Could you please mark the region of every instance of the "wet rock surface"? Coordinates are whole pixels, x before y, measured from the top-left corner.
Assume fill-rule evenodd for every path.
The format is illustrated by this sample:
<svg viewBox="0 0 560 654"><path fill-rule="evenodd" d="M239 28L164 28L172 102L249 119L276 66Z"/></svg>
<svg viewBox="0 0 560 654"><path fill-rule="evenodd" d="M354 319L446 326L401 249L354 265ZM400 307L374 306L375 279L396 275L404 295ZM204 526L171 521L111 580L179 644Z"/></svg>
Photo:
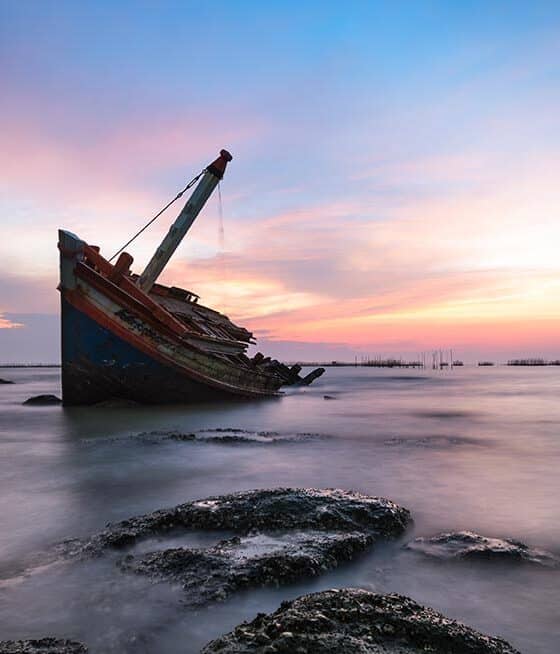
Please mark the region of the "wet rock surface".
<svg viewBox="0 0 560 654"><path fill-rule="evenodd" d="M285 433L266 430L259 431L236 428L215 428L200 430L196 432L185 432L173 429L159 430L114 436L107 438L85 438L82 442L91 445L97 445L106 442L121 442L133 439L149 445L163 444L175 441L179 442L203 444L244 445L278 445L296 443L302 443L329 438L328 435L312 432L289 432Z"/></svg>
<svg viewBox="0 0 560 654"><path fill-rule="evenodd" d="M84 645L78 642L65 639L53 638L46 638L27 640L16 640L0 641L0 654L87 654L88 650Z"/></svg>
<svg viewBox="0 0 560 654"><path fill-rule="evenodd" d="M119 548L132 545L139 539L164 533L177 528L205 530L231 530L245 536L250 532L263 532L297 530L311 530L349 533L356 531L374 535L378 538L396 537L402 534L411 520L409 511L386 499L338 489L305 489L279 488L246 491L194 501L108 525L105 530L85 541L71 541L74 553L96 554L107 548Z"/></svg>
<svg viewBox="0 0 560 654"><path fill-rule="evenodd" d="M235 428L217 428L201 430L196 433L184 433L177 430L144 432L138 435L139 439L150 441L176 441L223 444L278 444L305 441L320 438L321 434L303 433L282 434L278 432L261 430L257 431Z"/></svg>
<svg viewBox="0 0 560 654"><path fill-rule="evenodd" d="M268 535L263 534L227 539L208 549L177 548L149 553L143 557L127 556L120 563L122 569L181 584L185 592L184 605L196 606L215 601L221 601L240 590L285 584L304 578L314 577L351 559L374 543L376 539L374 535L361 533L329 533L308 531Z"/></svg>
<svg viewBox="0 0 560 654"><path fill-rule="evenodd" d="M216 428L202 430L195 435L196 440L201 441L217 443L248 443L271 444L277 444L297 442L303 442L322 438L324 435L316 433L307 432L285 433L274 431L265 430L255 431L237 428Z"/></svg>
<svg viewBox="0 0 560 654"><path fill-rule="evenodd" d="M445 560L476 560L497 561L532 564L549 568L560 568L560 558L546 551L530 547L519 541L511 539L490 538L468 531L442 533L430 538L418 538L406 545L407 549L413 550L429 556Z"/></svg>
<svg viewBox="0 0 560 654"><path fill-rule="evenodd" d="M352 559L381 539L396 537L403 533L410 521L410 512L388 500L339 489L281 489L247 491L195 501L109 525L105 530L86 541L66 541L59 552L66 556L98 556L106 549L130 549L118 562L121 570L181 584L185 592L184 604L194 606L221 600L240 590L271 585L275 586L318 575ZM177 547L141 553L131 552L130 548L145 538L175 536L181 530L228 531L236 535L207 548Z"/></svg>
<svg viewBox="0 0 560 654"><path fill-rule="evenodd" d="M11 384L15 383L13 381L1 378L0 379L0 385L5 384Z"/></svg>
<svg viewBox="0 0 560 654"><path fill-rule="evenodd" d="M29 398L22 403L25 405L38 406L57 405L61 404L62 400L56 396L51 394L44 394L35 396Z"/></svg>
<svg viewBox="0 0 560 654"><path fill-rule="evenodd" d="M417 654L428 652L436 654L520 654L504 640L484 635L417 603L413 600L397 594L382 595L351 588L339 590L332 590L306 595L294 600L282 603L278 610L270 614L260 614L251 622L243 623L231 632L208 643L202 650L202 654L268 652L291 654L296 652L322 654L334 652L341 654Z"/></svg>

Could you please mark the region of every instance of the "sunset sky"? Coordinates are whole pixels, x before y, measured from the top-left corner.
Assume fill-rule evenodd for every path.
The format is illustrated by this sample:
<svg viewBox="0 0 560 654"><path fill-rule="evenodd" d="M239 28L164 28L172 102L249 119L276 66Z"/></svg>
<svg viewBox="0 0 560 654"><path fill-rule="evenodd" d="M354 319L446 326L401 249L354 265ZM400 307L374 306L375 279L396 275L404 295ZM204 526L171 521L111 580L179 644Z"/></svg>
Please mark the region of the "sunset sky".
<svg viewBox="0 0 560 654"><path fill-rule="evenodd" d="M56 361L58 356L57 227L68 228L110 256L224 146L234 155L221 187L224 231L221 239L218 196L214 195L168 266L162 281L189 288L208 303L254 331L266 352L289 359L346 358L375 353L407 357L426 349L451 347L465 360L536 355L560 358L560 7L558 2L150 2L97 2L0 2L1 145L0 152L0 361ZM129 248L140 272L178 212L178 204Z"/></svg>

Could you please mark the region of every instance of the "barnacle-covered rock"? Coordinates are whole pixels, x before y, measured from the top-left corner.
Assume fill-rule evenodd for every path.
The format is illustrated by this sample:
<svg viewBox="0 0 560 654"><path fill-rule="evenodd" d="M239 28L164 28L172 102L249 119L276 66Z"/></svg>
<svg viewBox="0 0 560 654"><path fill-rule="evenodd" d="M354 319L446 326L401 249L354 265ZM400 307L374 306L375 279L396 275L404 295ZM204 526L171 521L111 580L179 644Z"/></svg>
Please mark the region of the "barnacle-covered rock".
<svg viewBox="0 0 560 654"><path fill-rule="evenodd" d="M520 654L504 640L484 635L429 608L424 607L409 598L396 594L377 594L359 589L332 590L306 595L294 600L282 603L278 610L270 614L260 614L251 622L245 622L230 632L208 643L202 650L202 654L238 654L265 653L292 654L297 652L319 654L422 654L428 652L432 654Z"/></svg>

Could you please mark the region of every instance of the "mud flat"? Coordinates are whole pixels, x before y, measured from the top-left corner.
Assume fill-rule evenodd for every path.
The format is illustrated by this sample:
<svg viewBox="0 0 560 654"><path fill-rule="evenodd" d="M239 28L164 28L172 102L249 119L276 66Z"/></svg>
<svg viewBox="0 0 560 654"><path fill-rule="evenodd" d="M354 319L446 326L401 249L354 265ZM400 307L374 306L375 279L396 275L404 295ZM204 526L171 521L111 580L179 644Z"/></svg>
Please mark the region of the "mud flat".
<svg viewBox="0 0 560 654"><path fill-rule="evenodd" d="M439 534L429 538L418 538L406 545L407 549L422 553L428 556L444 560L468 560L497 561L518 564L529 564L549 568L560 568L560 558L549 552L536 548L532 548L521 542L513 539L490 538L468 531L459 531Z"/></svg>
<svg viewBox="0 0 560 654"><path fill-rule="evenodd" d="M504 640L484 635L433 610L422 606L411 599L397 594L381 595L358 589L330 590L303 596L297 599L282 603L279 609L271 614L260 614L251 622L245 622L230 632L208 643L202 650L202 654L225 654L261 652L290 654L295 652L321 654L426 654L520 654Z"/></svg>

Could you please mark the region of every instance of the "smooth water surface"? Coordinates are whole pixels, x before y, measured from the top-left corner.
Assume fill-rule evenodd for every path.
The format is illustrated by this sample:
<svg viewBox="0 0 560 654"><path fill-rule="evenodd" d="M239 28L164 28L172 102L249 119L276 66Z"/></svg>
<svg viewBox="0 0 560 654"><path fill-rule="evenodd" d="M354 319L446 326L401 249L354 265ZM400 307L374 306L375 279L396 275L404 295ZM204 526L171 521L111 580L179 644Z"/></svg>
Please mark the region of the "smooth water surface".
<svg viewBox="0 0 560 654"><path fill-rule="evenodd" d="M442 563L402 549L402 542L388 544L322 577L293 586L249 592L206 610L188 611L181 606L181 589L123 573L115 566L116 554L85 562L45 562L44 552L63 539L88 536L110 522L189 500L245 489L281 486L339 487L387 497L411 509L415 523L405 539L450 530L470 529L483 535L509 537L560 553L560 368L460 368L444 371L349 368L332 368L310 388L290 390L282 399L185 407L75 408L21 406L24 399L40 393L60 394L58 369L0 369L0 376L17 382L0 388L0 638L63 636L85 641L91 652L197 652L204 643L261 611L275 610L281 601L306 592L339 586L358 586L378 591L404 593L484 632L502 636L525 653L553 653L560 650L560 572L488 563ZM174 430L203 436L220 427L279 433L277 438L249 442L183 441L147 436L145 432ZM223 536L214 534L184 534L139 545L144 550L170 546L208 546Z"/></svg>

